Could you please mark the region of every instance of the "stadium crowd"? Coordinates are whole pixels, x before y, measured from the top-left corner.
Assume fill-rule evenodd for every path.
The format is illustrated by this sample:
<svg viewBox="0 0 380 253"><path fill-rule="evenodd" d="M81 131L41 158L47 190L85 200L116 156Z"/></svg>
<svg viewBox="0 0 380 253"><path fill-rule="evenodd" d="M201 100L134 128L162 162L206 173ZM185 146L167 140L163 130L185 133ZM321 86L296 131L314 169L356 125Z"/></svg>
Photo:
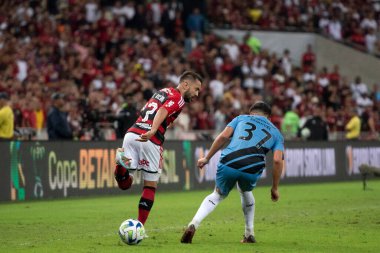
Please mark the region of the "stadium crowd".
<svg viewBox="0 0 380 253"><path fill-rule="evenodd" d="M380 51L379 31L380 19L380 1L372 0L333 0L329 1L313 0L285 0L281 1L271 0L249 1L215 0L209 0L209 4L216 7L208 9L208 14L213 23L218 27L225 27L239 29L251 29L249 28L276 30L300 30L308 32L319 32L335 40L343 42L362 50L379 55Z"/></svg>
<svg viewBox="0 0 380 253"><path fill-rule="evenodd" d="M230 22L233 27L240 27L232 21L224 20L228 16L232 19L236 15L206 16L204 5L195 3L190 8L175 0L165 1L151 0L144 4L139 1L114 1L80 0L48 1L1 1L0 8L0 91L6 93L15 115L15 127L20 128L30 127L40 133L47 125L47 115L50 107L54 104L66 119L72 134L66 135L68 139L92 140L121 138L138 111L156 90L168 86L176 86L180 75L184 70L191 69L200 73L206 79L199 100L186 107L176 121L174 131L177 138L185 138L188 130L220 131L234 116L246 112L255 101L266 100L273 105L272 122L281 129L287 138L297 138L301 136L314 139L327 139L326 134L312 133L302 134L302 124L310 119L317 119L328 131L329 139L334 139L337 132L342 132L352 117L360 117L362 130L370 133L364 138L377 139L380 128L379 112L380 104L380 84L375 85L371 88L361 81L360 75L354 80L348 80L339 74L339 66L330 69L326 67L319 71L315 69L316 58L312 48L308 46L301 60L302 66L293 66L291 52L286 49L282 55L277 55L263 48L258 52L247 43L249 35L240 43L233 38L221 39L204 29L209 19L217 25ZM219 3L230 11L239 11L241 1L210 1ZM101 129L115 127L115 134L105 135ZM300 9L306 1L284 1L284 7L289 2L297 2ZM304 17L300 14L294 22L302 24ZM263 12L258 20L262 23L267 13ZM271 6L272 1L262 1L263 6ZM278 15L279 28L283 15ZM311 16L304 24L309 27Z"/></svg>

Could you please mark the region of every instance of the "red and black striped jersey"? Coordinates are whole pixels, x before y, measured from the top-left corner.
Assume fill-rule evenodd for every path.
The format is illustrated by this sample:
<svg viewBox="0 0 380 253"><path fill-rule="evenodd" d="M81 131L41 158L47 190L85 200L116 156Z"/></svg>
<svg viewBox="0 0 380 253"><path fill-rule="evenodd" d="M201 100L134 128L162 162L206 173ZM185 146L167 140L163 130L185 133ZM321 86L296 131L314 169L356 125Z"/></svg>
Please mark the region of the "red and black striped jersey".
<svg viewBox="0 0 380 253"><path fill-rule="evenodd" d="M151 129L153 122L153 120L157 112L161 107L165 108L168 112L168 116L159 127L155 135L150 139L154 144L158 145L162 145L164 141L164 135L168 126L177 118L185 104L185 102L181 94L177 89L171 87L169 88L165 88L158 91L154 94L141 110L140 115L133 126L129 128L127 132L132 132L140 135L145 133Z"/></svg>

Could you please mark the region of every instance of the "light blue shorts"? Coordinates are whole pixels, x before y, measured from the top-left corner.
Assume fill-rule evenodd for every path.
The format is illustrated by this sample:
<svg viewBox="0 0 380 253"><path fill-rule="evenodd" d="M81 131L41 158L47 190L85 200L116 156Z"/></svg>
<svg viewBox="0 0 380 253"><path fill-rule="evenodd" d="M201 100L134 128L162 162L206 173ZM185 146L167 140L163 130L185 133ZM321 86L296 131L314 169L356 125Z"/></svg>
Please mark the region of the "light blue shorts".
<svg viewBox="0 0 380 253"><path fill-rule="evenodd" d="M242 191L244 192L253 190L258 180L261 176L262 172L255 174L251 174L234 169L219 163L217 168L216 179L216 187L219 188L220 192L223 196L227 196L232 189L237 182Z"/></svg>

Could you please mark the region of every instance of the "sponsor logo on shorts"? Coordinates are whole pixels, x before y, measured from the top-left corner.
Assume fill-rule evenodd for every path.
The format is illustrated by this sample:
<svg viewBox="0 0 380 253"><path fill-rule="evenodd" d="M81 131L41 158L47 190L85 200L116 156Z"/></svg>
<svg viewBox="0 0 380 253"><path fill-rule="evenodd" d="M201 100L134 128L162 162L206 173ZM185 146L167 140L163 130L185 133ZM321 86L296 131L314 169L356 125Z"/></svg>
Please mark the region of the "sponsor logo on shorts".
<svg viewBox="0 0 380 253"><path fill-rule="evenodd" d="M144 159L143 159L141 160L140 160L138 164L141 166L145 166L149 167L149 161L148 161Z"/></svg>

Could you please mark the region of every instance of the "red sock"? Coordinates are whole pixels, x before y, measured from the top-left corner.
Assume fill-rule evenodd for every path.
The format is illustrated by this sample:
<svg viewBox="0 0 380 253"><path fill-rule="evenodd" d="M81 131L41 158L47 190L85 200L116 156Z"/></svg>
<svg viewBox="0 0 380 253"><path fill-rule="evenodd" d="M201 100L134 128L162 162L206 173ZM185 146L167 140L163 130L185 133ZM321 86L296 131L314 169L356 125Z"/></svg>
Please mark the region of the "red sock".
<svg viewBox="0 0 380 253"><path fill-rule="evenodd" d="M143 189L142 195L139 203L138 210L138 219L141 223L145 224L146 221L149 215L149 214L154 202L154 200L156 188L153 187L145 186Z"/></svg>
<svg viewBox="0 0 380 253"><path fill-rule="evenodd" d="M115 178L120 189L125 190L129 189L131 186L133 182L133 177L130 176L128 170L127 170L123 167L120 165L116 165L116 167L114 173Z"/></svg>

